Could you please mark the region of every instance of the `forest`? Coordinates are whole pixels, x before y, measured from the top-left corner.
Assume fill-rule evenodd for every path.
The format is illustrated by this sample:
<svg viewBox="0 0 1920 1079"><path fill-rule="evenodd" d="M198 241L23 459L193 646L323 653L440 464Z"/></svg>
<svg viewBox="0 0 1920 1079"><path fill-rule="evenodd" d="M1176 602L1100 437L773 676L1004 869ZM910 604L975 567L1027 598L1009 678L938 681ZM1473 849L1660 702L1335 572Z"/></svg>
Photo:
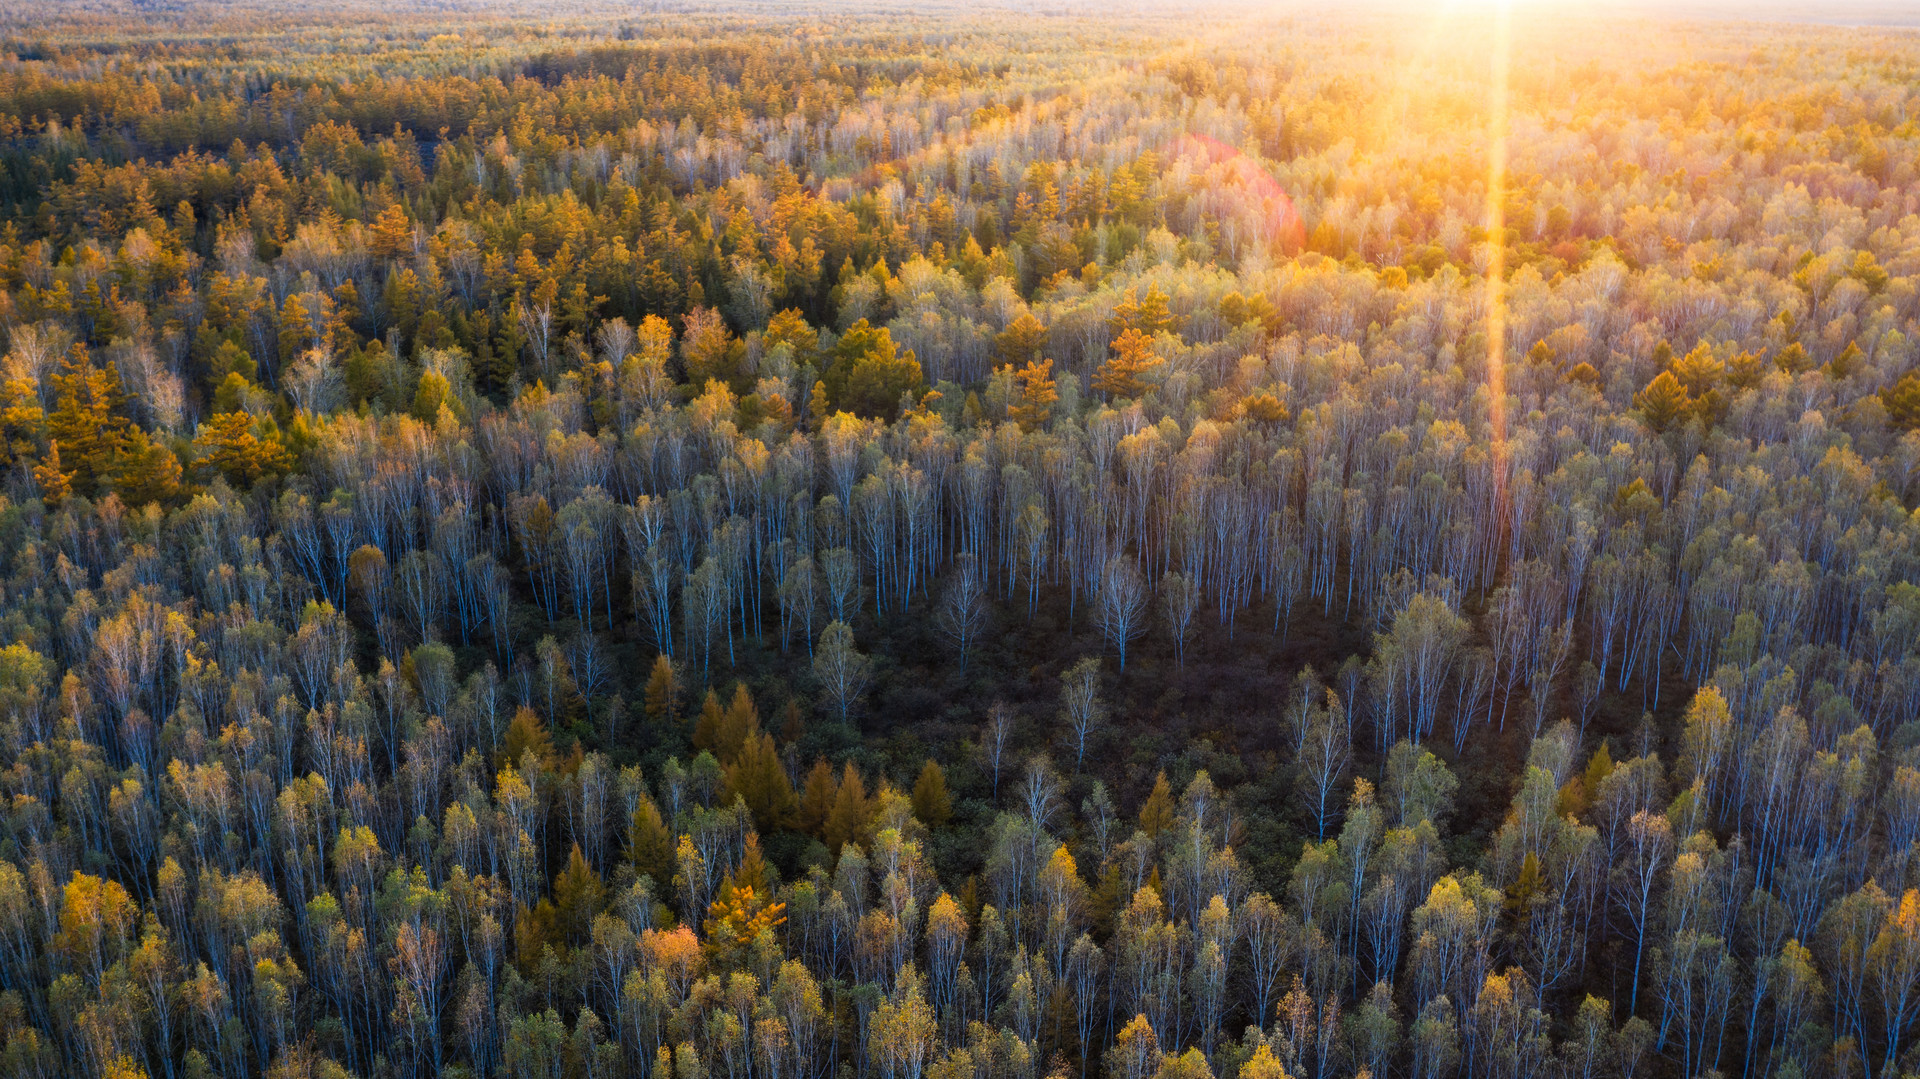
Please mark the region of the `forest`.
<svg viewBox="0 0 1920 1079"><path fill-rule="evenodd" d="M1588 14L1539 2L1288 14L1249 7L975 10L968 5L80 0L0 8L0 1079L1894 1079L1920 1072L1920 38L1907 30Z"/></svg>

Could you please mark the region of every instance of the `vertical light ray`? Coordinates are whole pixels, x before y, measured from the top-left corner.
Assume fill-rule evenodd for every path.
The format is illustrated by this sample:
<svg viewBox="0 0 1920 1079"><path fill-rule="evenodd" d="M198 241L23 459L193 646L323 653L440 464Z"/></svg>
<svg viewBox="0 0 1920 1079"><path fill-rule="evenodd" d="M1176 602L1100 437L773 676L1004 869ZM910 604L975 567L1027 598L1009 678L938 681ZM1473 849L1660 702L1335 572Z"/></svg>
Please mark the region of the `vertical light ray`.
<svg viewBox="0 0 1920 1079"><path fill-rule="evenodd" d="M1489 246L1487 277L1487 385L1489 396L1489 429L1495 468L1496 498L1504 505L1507 444L1505 365L1506 306L1504 272L1506 258L1504 209L1508 158L1508 82L1511 40L1511 4L1504 0L1495 6L1489 87L1488 130L1488 172L1486 190L1487 235Z"/></svg>

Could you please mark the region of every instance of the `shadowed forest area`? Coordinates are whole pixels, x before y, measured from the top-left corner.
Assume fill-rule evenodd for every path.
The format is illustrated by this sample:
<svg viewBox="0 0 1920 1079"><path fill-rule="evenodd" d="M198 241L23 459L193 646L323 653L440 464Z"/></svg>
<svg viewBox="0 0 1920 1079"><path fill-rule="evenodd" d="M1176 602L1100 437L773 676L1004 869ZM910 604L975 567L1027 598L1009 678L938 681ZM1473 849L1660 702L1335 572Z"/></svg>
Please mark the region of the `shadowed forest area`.
<svg viewBox="0 0 1920 1079"><path fill-rule="evenodd" d="M0 1078L361 1079L1886 1079L1920 1073L1920 43L1908 30L1596 16L1539 5L1306 13L747 6L716 12L570 4L86 2L0 6Z"/></svg>

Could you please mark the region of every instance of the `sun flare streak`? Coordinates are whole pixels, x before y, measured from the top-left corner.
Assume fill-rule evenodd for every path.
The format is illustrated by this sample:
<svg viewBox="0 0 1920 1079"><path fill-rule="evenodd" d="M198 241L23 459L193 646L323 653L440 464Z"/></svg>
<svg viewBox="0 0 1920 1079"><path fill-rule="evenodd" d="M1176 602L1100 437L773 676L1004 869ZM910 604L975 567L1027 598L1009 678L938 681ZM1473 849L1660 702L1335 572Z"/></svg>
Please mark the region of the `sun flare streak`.
<svg viewBox="0 0 1920 1079"><path fill-rule="evenodd" d="M1488 251L1486 308L1488 417L1498 496L1504 499L1507 424L1505 374L1506 328L1506 302L1504 276L1506 258L1505 211L1508 155L1508 81L1511 43L1511 5L1502 2L1495 10L1490 55L1486 205Z"/></svg>

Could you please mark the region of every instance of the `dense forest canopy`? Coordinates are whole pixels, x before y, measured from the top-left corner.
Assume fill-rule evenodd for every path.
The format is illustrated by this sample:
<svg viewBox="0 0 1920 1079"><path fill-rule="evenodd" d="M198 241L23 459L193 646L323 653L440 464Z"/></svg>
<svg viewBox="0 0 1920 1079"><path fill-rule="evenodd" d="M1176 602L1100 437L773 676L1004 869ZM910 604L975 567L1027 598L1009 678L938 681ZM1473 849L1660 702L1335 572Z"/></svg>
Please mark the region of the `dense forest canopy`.
<svg viewBox="0 0 1920 1079"><path fill-rule="evenodd" d="M0 7L0 1076L163 1079L446 1076L570 1079L1654 1079L1901 1076L1920 1068L1920 37L1898 30L1599 17L1533 5L1331 14L830 9L88 0Z"/></svg>

